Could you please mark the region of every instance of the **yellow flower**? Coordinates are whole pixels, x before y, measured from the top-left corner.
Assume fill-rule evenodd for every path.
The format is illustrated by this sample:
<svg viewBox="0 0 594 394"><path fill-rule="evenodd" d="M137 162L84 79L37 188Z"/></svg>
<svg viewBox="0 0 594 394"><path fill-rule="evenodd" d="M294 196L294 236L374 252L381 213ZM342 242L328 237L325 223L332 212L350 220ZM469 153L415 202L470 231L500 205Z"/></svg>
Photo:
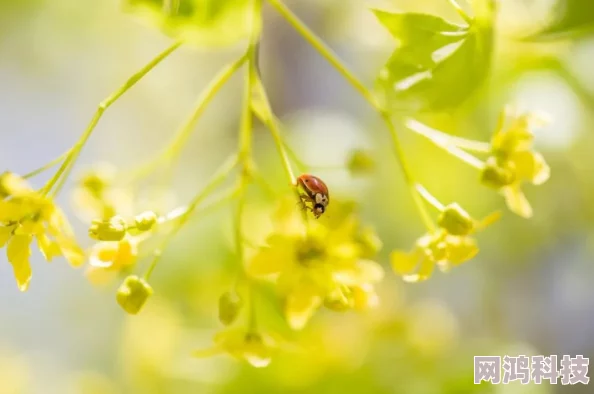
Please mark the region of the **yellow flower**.
<svg viewBox="0 0 594 394"><path fill-rule="evenodd" d="M500 124L491 141L491 155L488 159L481 174L481 183L498 190L502 193L510 210L520 216L527 218L532 217L532 209L521 188L523 182L529 182L535 185L540 185L547 181L550 176L550 169L543 157L540 153L533 150L534 136L530 128L543 124L544 120L530 113L520 114L510 114L508 110L504 110L501 115Z"/></svg>
<svg viewBox="0 0 594 394"><path fill-rule="evenodd" d="M140 242L145 238L126 235L121 241L102 241L95 244L91 249L89 257L89 266L85 274L91 282L95 284L101 284L108 283L116 277L121 272L126 270L131 267L137 262L138 256L138 247Z"/></svg>
<svg viewBox="0 0 594 394"><path fill-rule="evenodd" d="M5 173L0 176L0 194L2 198L0 202L0 247L7 246L7 257L12 266L18 286L21 291L27 290L32 273L29 260L31 253L31 244L35 238L42 254L47 261L51 261L54 257L63 256L75 267L82 265L85 257L83 252L76 242L73 231L63 212L56 206L50 198L32 189L25 180L12 173Z"/></svg>
<svg viewBox="0 0 594 394"><path fill-rule="evenodd" d="M103 164L84 173L78 180L72 192L72 200L77 213L83 221L90 221L95 218L108 219L118 214L127 216L132 214L133 202L133 195L130 190L116 185L116 178L117 172L116 168L107 164Z"/></svg>
<svg viewBox="0 0 594 394"><path fill-rule="evenodd" d="M479 222L471 218L469 214L455 203L443 208L438 221L439 229L424 235L417 240L412 250L407 252L398 250L393 251L390 256L391 265L396 274L400 275L406 282L413 282L424 281L430 277L436 265L442 272L446 272L455 267L473 258L479 251L476 240L470 235L499 219L499 211L491 215Z"/></svg>
<svg viewBox="0 0 594 394"><path fill-rule="evenodd" d="M235 328L222 331L214 335L214 347L202 350L198 350L194 352L194 357L208 357L224 353L226 353L240 360L244 361L257 368L267 367L270 363L274 353L278 347L277 341L270 335L252 331L245 328Z"/></svg>
<svg viewBox="0 0 594 394"><path fill-rule="evenodd" d="M289 325L296 330L302 329L320 306L324 305L335 310L343 310L355 307L352 290L364 287L368 290L383 277L383 271L380 265L369 259L370 242L369 229L365 229L363 236L353 211L349 210L345 215L339 203L335 202L332 220L325 224L321 221L310 222L306 225L301 220L294 221L294 214L287 214L281 211L276 217L280 219L275 230L267 239L267 246L260 248L248 265L248 272L254 276L274 276L279 291L284 298L284 312ZM284 206L295 211L295 203L292 207Z"/></svg>

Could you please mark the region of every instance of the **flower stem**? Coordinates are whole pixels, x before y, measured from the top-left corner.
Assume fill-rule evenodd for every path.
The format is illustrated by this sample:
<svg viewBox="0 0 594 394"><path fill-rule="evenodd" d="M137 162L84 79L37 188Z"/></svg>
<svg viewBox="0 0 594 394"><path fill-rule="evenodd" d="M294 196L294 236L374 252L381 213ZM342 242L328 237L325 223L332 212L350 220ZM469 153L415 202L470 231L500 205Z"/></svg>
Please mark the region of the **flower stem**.
<svg viewBox="0 0 594 394"><path fill-rule="evenodd" d="M60 190L73 167L75 162L84 146L94 130L105 111L149 72L178 48L182 45L183 41L177 41L158 55L142 68L128 79L122 86L100 103L91 121L75 145L69 151L66 158L57 172L42 189L43 194L49 193L58 181L62 180L53 191L52 195L55 196Z"/></svg>
<svg viewBox="0 0 594 394"><path fill-rule="evenodd" d="M435 197L423 186L420 184L416 184L415 186L417 190L423 199L432 206L439 211L443 211L444 209L444 205Z"/></svg>
<svg viewBox="0 0 594 394"><path fill-rule="evenodd" d="M435 227L423 203L416 190L414 181L407 164L401 145L399 137L388 113L379 102L370 90L350 71L333 51L294 14L284 4L281 0L267 0L287 21L291 25L299 32L301 36L315 48L319 53L323 57L340 73L379 114L390 132L392 139L396 156L399 162L412 197L421 215L423 222L430 230Z"/></svg>
<svg viewBox="0 0 594 394"><path fill-rule="evenodd" d="M456 0L448 0L449 3L453 6L456 11L468 25L472 25L474 23L474 19L468 15L464 9L460 6Z"/></svg>
<svg viewBox="0 0 594 394"><path fill-rule="evenodd" d="M27 179L35 176L39 174L56 165L62 161L67 158L71 151L72 150L69 150L65 152L60 156L56 158L42 166L22 176L22 178Z"/></svg>
<svg viewBox="0 0 594 394"><path fill-rule="evenodd" d="M459 148L469 151L480 153L489 153L491 150L491 145L486 142L472 140L451 135L428 126L412 118L406 118L405 123L406 127L415 132L431 140L440 141L445 144L453 145Z"/></svg>
<svg viewBox="0 0 594 394"><path fill-rule="evenodd" d="M247 60L247 53L238 59L225 67L214 77L206 88L201 93L196 103L195 108L180 128L168 146L154 159L142 166L138 168L126 177L131 180L140 179L152 173L162 162L178 157L182 149L186 144L188 139L193 131L195 126L207 107L216 95L235 73Z"/></svg>
<svg viewBox="0 0 594 394"><path fill-rule="evenodd" d="M478 158L456 146L453 141L443 135L444 133L439 132L413 119L407 119L405 122L405 126L412 131L425 137L437 146L457 158L477 169L482 170L484 167L484 163ZM489 147L489 151L491 147L487 144L481 148ZM481 149L481 153L485 151ZM481 144L478 141L477 144ZM481 146L477 146L478 149Z"/></svg>
<svg viewBox="0 0 594 394"><path fill-rule="evenodd" d="M195 196L186 209L178 218L174 228L166 235L159 248L156 249L155 256L151 262L144 276L146 280L148 280L160 259L161 254L171 240L184 225L200 203L217 188L220 184L226 180L230 172L234 169L238 162L238 156L234 153L223 163L207 183L205 187Z"/></svg>

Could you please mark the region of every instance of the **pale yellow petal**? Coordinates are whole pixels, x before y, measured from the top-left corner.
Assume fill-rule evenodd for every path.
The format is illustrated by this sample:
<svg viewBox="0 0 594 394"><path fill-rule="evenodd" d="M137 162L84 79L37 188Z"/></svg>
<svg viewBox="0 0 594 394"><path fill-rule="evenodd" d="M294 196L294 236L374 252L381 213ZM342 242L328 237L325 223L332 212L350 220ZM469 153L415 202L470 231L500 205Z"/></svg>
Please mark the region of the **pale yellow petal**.
<svg viewBox="0 0 594 394"><path fill-rule="evenodd" d="M540 153L531 151L519 151L510 156L510 161L514 163L516 177L517 179L529 181L536 185L544 184L550 178L550 168Z"/></svg>
<svg viewBox="0 0 594 394"><path fill-rule="evenodd" d="M434 269L435 264L432 260L428 258L421 259L421 261L418 269L416 273L411 274L402 276L402 279L406 282L412 283L427 280L431 275Z"/></svg>
<svg viewBox="0 0 594 394"><path fill-rule="evenodd" d="M415 269L420 261L419 257L416 253L412 253L406 252L399 250L394 250L390 255L390 259L391 265L396 274L401 275L407 275L412 273Z"/></svg>
<svg viewBox="0 0 594 394"><path fill-rule="evenodd" d="M13 230L15 226L0 226L0 248L4 247L12 235Z"/></svg>
<svg viewBox="0 0 594 394"><path fill-rule="evenodd" d="M448 257L447 259L451 266L455 266L465 262L471 259L477 255L479 251L477 243L475 239L471 237L449 237L446 239L447 247L447 253Z"/></svg>
<svg viewBox="0 0 594 394"><path fill-rule="evenodd" d="M44 257L49 263L53 258L62 255L61 250L58 244L54 241L50 240L46 234L43 233L36 236L37 242L39 249Z"/></svg>
<svg viewBox="0 0 594 394"><path fill-rule="evenodd" d="M364 283L375 283L381 281L384 276L384 271L381 265L371 260L359 260L354 262L349 266L345 267L341 267L336 271L333 274L334 279L339 282L348 286L353 286Z"/></svg>
<svg viewBox="0 0 594 394"><path fill-rule="evenodd" d="M247 268L248 274L255 276L264 276L279 273L293 261L294 255L292 248L287 244L279 245L269 246L260 248L260 249L248 264Z"/></svg>
<svg viewBox="0 0 594 394"><path fill-rule="evenodd" d="M518 185L512 185L514 186L505 187L501 190L504 197L507 205L510 210L514 213L524 218L528 218L532 217L533 212L530 204Z"/></svg>
<svg viewBox="0 0 594 394"><path fill-rule="evenodd" d="M86 255L82 248L78 245L74 239L66 236L57 236L56 241L62 254L72 267L79 267L83 265L86 259Z"/></svg>
<svg viewBox="0 0 594 394"><path fill-rule="evenodd" d="M288 295L285 304L285 315L289 325L293 330L302 330L322 303L323 299L320 289L316 286L306 281L294 288L293 292Z"/></svg>
<svg viewBox="0 0 594 394"><path fill-rule="evenodd" d="M30 246L33 238L31 235L15 235L9 240L7 248L7 257L13 268L14 274L20 291L27 291L32 272L29 260L31 254Z"/></svg>

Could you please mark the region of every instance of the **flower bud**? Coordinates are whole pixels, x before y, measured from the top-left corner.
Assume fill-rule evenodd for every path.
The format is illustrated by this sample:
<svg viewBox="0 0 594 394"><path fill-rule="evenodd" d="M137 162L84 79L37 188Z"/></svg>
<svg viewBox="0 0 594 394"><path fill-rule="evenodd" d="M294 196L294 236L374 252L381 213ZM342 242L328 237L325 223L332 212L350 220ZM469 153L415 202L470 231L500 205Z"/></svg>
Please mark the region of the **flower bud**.
<svg viewBox="0 0 594 394"><path fill-rule="evenodd" d="M375 169L375 161L369 152L362 150L355 150L351 153L347 163L347 167L351 174L355 175L359 175L369 173Z"/></svg>
<svg viewBox="0 0 594 394"><path fill-rule="evenodd" d="M150 230L156 224L158 217L154 212L150 211L146 211L138 215L134 218L135 222L136 229L142 232Z"/></svg>
<svg viewBox="0 0 594 394"><path fill-rule="evenodd" d="M125 237L127 230L127 225L124 219L119 216L115 216L107 220L94 220L89 229L89 236L94 239L102 241L120 241Z"/></svg>
<svg viewBox="0 0 594 394"><path fill-rule="evenodd" d="M235 292L228 291L221 295L219 299L219 319L223 324L227 326L232 324L236 319L241 311L243 307L243 301L241 297Z"/></svg>
<svg viewBox="0 0 594 394"><path fill-rule="evenodd" d="M487 161L481 173L481 183L486 186L497 189L507 186L514 182L515 178L515 174L513 169L510 165L504 166L500 166L495 157L490 157Z"/></svg>
<svg viewBox="0 0 594 394"><path fill-rule="evenodd" d="M449 234L462 236L467 235L474 229L474 221L469 214L456 203L454 203L445 207L438 219L438 225L446 230Z"/></svg>
<svg viewBox="0 0 594 394"><path fill-rule="evenodd" d="M151 295L152 295L153 291L150 285L143 279L136 276L128 276L118 289L116 297L118 304L128 313L134 315L138 313Z"/></svg>

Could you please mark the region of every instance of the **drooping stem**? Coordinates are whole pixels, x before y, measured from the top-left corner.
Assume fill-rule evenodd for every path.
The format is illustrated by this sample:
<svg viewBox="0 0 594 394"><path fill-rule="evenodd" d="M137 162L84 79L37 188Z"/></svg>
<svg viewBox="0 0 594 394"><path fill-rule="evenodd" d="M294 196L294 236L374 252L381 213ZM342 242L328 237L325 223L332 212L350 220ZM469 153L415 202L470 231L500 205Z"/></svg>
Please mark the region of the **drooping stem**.
<svg viewBox="0 0 594 394"><path fill-rule="evenodd" d="M491 145L486 142L471 140L451 135L430 127L422 123L415 119L408 118L404 120L404 122L407 128L433 141L438 141L445 145L452 145L465 150L480 153L489 153L491 150Z"/></svg>
<svg viewBox="0 0 594 394"><path fill-rule="evenodd" d="M105 111L149 72L178 48L182 45L183 41L177 41L158 55L152 60L133 75L118 89L100 103L91 121L75 145L69 151L66 158L57 172L42 189L43 194L49 193L59 180L66 179L81 151L91 135ZM60 190L64 182L62 180L59 185L53 190L52 195L56 195Z"/></svg>
<svg viewBox="0 0 594 394"><path fill-rule="evenodd" d="M448 0L449 3L453 6L456 11L465 22L469 25L471 25L474 21L472 17L471 18L458 3L456 0Z"/></svg>
<svg viewBox="0 0 594 394"><path fill-rule="evenodd" d="M388 113L372 93L344 64L335 53L288 8L284 4L281 0L267 0L285 19L291 25L297 30L300 35L316 49L320 55L326 59L356 90L376 111L384 122L390 133L393 142L394 150L410 192L424 223L428 229L434 229L433 223L422 200L418 194L415 187L415 183L408 166L400 141L398 134Z"/></svg>

